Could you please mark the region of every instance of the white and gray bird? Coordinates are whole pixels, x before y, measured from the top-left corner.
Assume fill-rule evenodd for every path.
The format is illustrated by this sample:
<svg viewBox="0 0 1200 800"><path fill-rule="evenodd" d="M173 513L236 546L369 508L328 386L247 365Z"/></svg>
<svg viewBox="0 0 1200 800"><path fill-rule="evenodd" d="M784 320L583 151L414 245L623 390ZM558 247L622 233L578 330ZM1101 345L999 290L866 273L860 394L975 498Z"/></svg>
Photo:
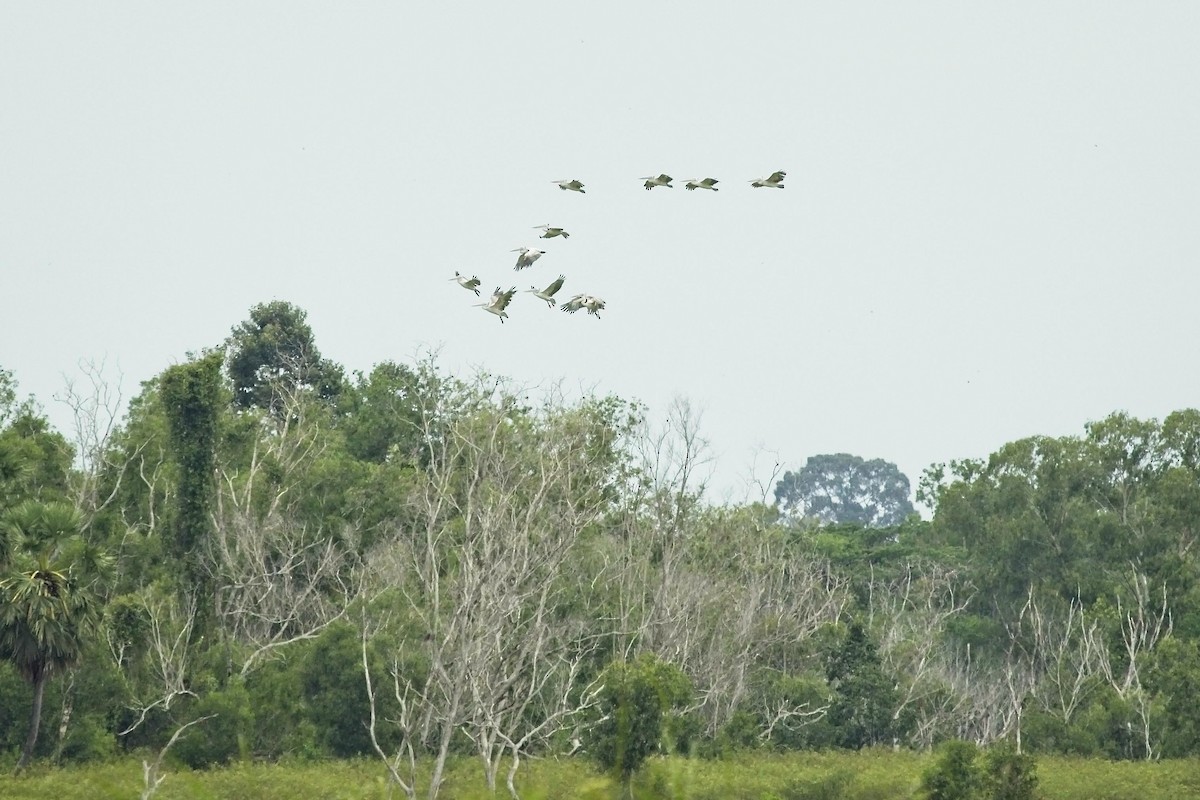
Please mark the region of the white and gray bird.
<svg viewBox="0 0 1200 800"><path fill-rule="evenodd" d="M570 234L561 227L555 227L545 224L546 225L532 226L536 229L542 230L543 234L539 238L547 239L559 236L565 239L570 237Z"/></svg>
<svg viewBox="0 0 1200 800"><path fill-rule="evenodd" d="M581 309L586 309L590 314L595 315L599 319L599 311L605 308L605 301L597 297L586 294L580 294L574 296L560 307L562 311L572 314Z"/></svg>
<svg viewBox="0 0 1200 800"><path fill-rule="evenodd" d="M586 193L584 189L584 184L576 179L565 179L563 180L551 181L557 184L561 190L567 190L582 193Z"/></svg>
<svg viewBox="0 0 1200 800"><path fill-rule="evenodd" d="M469 278L456 271L454 278L448 279L456 282L465 289L473 291L477 296L481 295L477 287L481 284L481 280L474 276Z"/></svg>
<svg viewBox="0 0 1200 800"><path fill-rule="evenodd" d="M520 270L532 266L535 261L543 255L545 251L527 247L520 247L509 252L519 252L514 270Z"/></svg>
<svg viewBox="0 0 1200 800"><path fill-rule="evenodd" d="M773 173L768 177L755 180L751 182L752 187L759 188L765 187L768 188L785 188L782 183L786 176L786 172L782 170Z"/></svg>
<svg viewBox="0 0 1200 800"><path fill-rule="evenodd" d="M502 290L502 287L497 287L495 291L492 295L489 302L475 305L483 308L488 312L499 316L501 324L508 315L505 310L511 301L516 291L515 286L506 291Z"/></svg>
<svg viewBox="0 0 1200 800"><path fill-rule="evenodd" d="M665 186L668 188L674 188L671 184L673 178L664 173L657 176L648 176L639 179L645 181L644 188L648 191L657 186Z"/></svg>
<svg viewBox="0 0 1200 800"><path fill-rule="evenodd" d="M526 291L533 294L540 299L547 302L549 307L552 308L556 305L556 301L553 296L562 286L565 279L562 274L559 277L542 290L538 290L537 287L531 287L531 289Z"/></svg>
<svg viewBox="0 0 1200 800"><path fill-rule="evenodd" d="M719 182L716 178L706 178L704 179L690 179L685 183L685 188L689 190L694 190L698 188L718 191L715 185Z"/></svg>

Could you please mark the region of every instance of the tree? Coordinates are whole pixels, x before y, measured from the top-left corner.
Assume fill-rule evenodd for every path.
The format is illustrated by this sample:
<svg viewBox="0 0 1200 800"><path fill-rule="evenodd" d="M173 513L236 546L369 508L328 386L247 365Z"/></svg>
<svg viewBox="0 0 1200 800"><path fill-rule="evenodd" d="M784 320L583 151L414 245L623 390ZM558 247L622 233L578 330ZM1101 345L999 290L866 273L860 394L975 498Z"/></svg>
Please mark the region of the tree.
<svg viewBox="0 0 1200 800"><path fill-rule="evenodd" d="M983 760L982 786L991 800L1033 800L1038 796L1037 789L1038 781L1035 761L1032 756L1018 752L1007 740L995 744L987 750Z"/></svg>
<svg viewBox="0 0 1200 800"><path fill-rule="evenodd" d="M245 409L256 407L278 412L279 390L310 389L323 399L332 399L342 391L344 377L340 367L322 358L316 345L311 327L306 322L307 312L283 300L253 306L249 319L234 327L228 340L228 356L226 368L233 385L235 406Z"/></svg>
<svg viewBox="0 0 1200 800"><path fill-rule="evenodd" d="M971 800L978 797L981 786L981 776L976 762L978 750L974 743L960 740L951 740L940 746L937 760L923 772L921 784L922 796L928 800Z"/></svg>
<svg viewBox="0 0 1200 800"><path fill-rule="evenodd" d="M397 621L389 627L381 619L364 620L364 635L391 657L391 691L398 713L385 719L399 743L391 757L373 740L372 746L407 793L415 792L413 775L401 776L400 767L420 749L431 754L428 797L438 796L452 744L465 733L482 759L489 788L494 788L501 757L510 758L509 792L520 756L571 724L590 705L593 692L576 690L576 678L599 640L586 630L597 618L579 592L596 577L578 570L588 538L611 505L613 463L620 461L621 430L611 426L618 408L605 399L587 398L568 408L557 395L550 395L541 409L525 407L521 392L484 375L470 385L450 380L422 400L420 440L429 443L429 464L404 487L410 522L379 542L367 555L367 585L396 598ZM374 721L385 682L364 655L364 674ZM419 671L404 665L420 661Z"/></svg>
<svg viewBox="0 0 1200 800"><path fill-rule="evenodd" d="M0 656L10 661L34 690L29 732L17 765L18 771L27 764L37 743L45 686L54 674L70 669L81 661L86 643L96 631L100 620L101 582L108 569L107 557L79 537L82 519L76 510L64 502L42 502L30 500L22 503L5 515L4 536L9 545L0 550L0 558L6 574L0 581Z"/></svg>
<svg viewBox="0 0 1200 800"><path fill-rule="evenodd" d="M221 352L213 351L195 360L168 368L161 377L161 401L168 417L170 448L179 469L171 553L178 561L181 574L194 589L204 585L197 551L209 538L215 491L214 470L219 415L225 399L220 380ZM201 611L202 621L207 615L206 610ZM207 600L208 591L200 594Z"/></svg>
<svg viewBox="0 0 1200 800"><path fill-rule="evenodd" d="M689 680L677 667L645 652L635 660L627 662L619 661L608 666L602 677L604 687L601 693L600 711L603 715L594 730L595 744L591 751L602 767L616 773L626 785L647 757L659 749L663 736L663 722L668 713L683 706L691 699L692 688Z"/></svg>
<svg viewBox="0 0 1200 800"><path fill-rule="evenodd" d="M847 635L839 647L830 655L826 668L826 676L835 693L826 720L836 731L836 743L843 747L858 749L868 746L892 742L893 737L901 734L904 721L893 718L893 710L899 708L901 698L896 682L886 674L882 666L877 647L861 623L855 621L850 624Z"/></svg>
<svg viewBox="0 0 1200 800"><path fill-rule="evenodd" d="M368 376L356 372L354 386L339 398L339 411L344 414L343 428L347 449L355 458L381 464L395 458L413 463L427 460L420 451L422 444L421 398L428 392L429 370L414 370L393 362L384 362L375 366Z"/></svg>
<svg viewBox="0 0 1200 800"><path fill-rule="evenodd" d="M823 524L838 523L854 523L869 527L885 527L899 524L914 511L910 498L910 482L894 463L878 459L867 461L860 457L845 453L811 456L801 470L785 472L775 489L775 499L782 511L797 516L814 518Z"/></svg>

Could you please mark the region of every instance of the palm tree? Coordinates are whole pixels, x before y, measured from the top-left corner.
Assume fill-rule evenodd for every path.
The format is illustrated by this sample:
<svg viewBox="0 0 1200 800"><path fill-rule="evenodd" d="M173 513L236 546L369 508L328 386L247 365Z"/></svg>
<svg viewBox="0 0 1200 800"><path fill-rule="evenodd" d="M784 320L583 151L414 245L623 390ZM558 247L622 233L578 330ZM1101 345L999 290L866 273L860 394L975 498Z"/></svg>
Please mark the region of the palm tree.
<svg viewBox="0 0 1200 800"><path fill-rule="evenodd" d="M34 695L28 735L17 765L18 772L28 763L37 742L45 685L56 674L79 664L85 645L98 626L101 605L100 586L108 571L109 559L80 536L82 518L72 506L63 502L43 502L28 500L7 512L0 530L0 618L0 658L6 658L33 687Z"/></svg>

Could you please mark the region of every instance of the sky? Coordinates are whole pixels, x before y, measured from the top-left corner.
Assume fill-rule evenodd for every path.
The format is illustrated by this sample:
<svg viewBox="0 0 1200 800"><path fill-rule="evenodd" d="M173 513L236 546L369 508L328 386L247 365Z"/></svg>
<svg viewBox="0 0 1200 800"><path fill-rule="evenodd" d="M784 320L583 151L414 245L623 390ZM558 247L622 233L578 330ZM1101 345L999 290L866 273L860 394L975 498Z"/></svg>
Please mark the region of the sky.
<svg viewBox="0 0 1200 800"><path fill-rule="evenodd" d="M1189 2L895 3L709 2L319 3L289 2L0 3L0 362L65 430L70 412L53 398L94 363L129 397L161 370L225 339L255 304L284 299L305 310L322 353L352 372L433 352L448 372L505 374L534 393L555 385L642 400L657 420L681 397L698 410L711 455L710 500L757 498L776 465L795 470L811 455L840 451L896 462L914 483L930 463L986 456L1006 442L1032 435L1069 435L1116 410L1151 418L1200 404L1196 343L1200 334L1200 47L1200 4ZM529 294L518 294L503 324L450 279L457 269L493 286L527 288L567 276L560 298L591 292L608 302L600 318L554 312ZM534 267L514 273L515 247L545 245ZM786 169L785 190L752 189L749 180ZM719 192L684 191L683 178L717 177ZM670 173L677 187L643 190L641 176ZM571 239L537 240L541 223L565 227ZM579 178L587 194L559 191L552 180Z"/></svg>

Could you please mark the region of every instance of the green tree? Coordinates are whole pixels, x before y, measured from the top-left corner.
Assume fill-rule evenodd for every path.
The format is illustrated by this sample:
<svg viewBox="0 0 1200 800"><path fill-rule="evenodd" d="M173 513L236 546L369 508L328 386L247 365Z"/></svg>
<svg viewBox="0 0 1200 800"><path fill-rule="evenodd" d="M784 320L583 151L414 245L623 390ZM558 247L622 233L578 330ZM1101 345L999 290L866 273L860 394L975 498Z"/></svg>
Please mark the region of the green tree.
<svg viewBox="0 0 1200 800"><path fill-rule="evenodd" d="M909 498L911 489L909 480L894 463L879 459L867 461L860 457L845 453L811 456L800 470L785 472L775 489L775 499L781 510L794 516L814 518L823 524L838 523L853 523L870 527L885 527L901 524L914 510Z"/></svg>
<svg viewBox="0 0 1200 800"><path fill-rule="evenodd" d="M856 749L879 744L890 744L894 737L903 734L901 720L893 720L893 711L898 705L899 698L895 680L884 673L876 646L861 623L855 621L850 624L848 632L840 645L827 660L826 675L835 694L826 719L835 730L835 741L839 746Z"/></svg>
<svg viewBox="0 0 1200 800"><path fill-rule="evenodd" d="M197 551L209 536L215 485L214 471L219 418L226 399L221 382L222 353L213 350L200 358L168 368L161 376L160 397L168 419L169 444L178 469L178 483L170 552L177 560L181 576L193 587L200 588L204 584ZM201 591L200 595L206 598L211 592Z"/></svg>
<svg viewBox="0 0 1200 800"><path fill-rule="evenodd" d="M936 760L923 773L921 783L922 796L927 800L972 800L979 797L982 783L977 763L978 748L973 743L959 740L945 742L940 748Z"/></svg>
<svg viewBox="0 0 1200 800"><path fill-rule="evenodd" d="M367 377L357 372L353 387L340 395L338 407L345 417L342 423L347 449L355 458L379 464L392 460L416 464L426 460L420 449L425 446L421 436L423 422L421 410L429 387L425 386L429 375L389 361L376 365Z"/></svg>
<svg viewBox="0 0 1200 800"><path fill-rule="evenodd" d="M617 774L626 785L648 756L657 751L662 744L665 718L674 709L680 708L691 698L692 688L689 680L677 667L646 652L634 660L614 662L606 668L603 677L604 685L600 705L601 718L594 730L593 755L602 767Z"/></svg>
<svg viewBox="0 0 1200 800"><path fill-rule="evenodd" d="M228 353L226 368L233 385L234 403L244 409L256 407L279 413L286 395L300 389L311 390L323 399L332 399L341 392L345 380L341 367L322 358L316 345L312 330L306 321L307 313L293 304L283 301L255 305L250 311L250 318L234 327L227 343Z"/></svg>
<svg viewBox="0 0 1200 800"><path fill-rule="evenodd" d="M988 800L1035 800L1038 782L1035 759L1030 755L1016 752L1015 748L1006 740L992 745L985 753L983 767L982 784Z"/></svg>
<svg viewBox="0 0 1200 800"><path fill-rule="evenodd" d="M108 559L79 535L82 518L70 505L60 502L42 502L29 500L12 509L4 519L4 539L7 543L0 553L5 576L0 582L0 656L11 662L34 691L28 734L17 766L19 770L29 761L37 742L46 683L56 674L76 666L82 658L86 644L96 631L100 619L103 581L108 572Z"/></svg>
<svg viewBox="0 0 1200 800"><path fill-rule="evenodd" d="M25 499L34 498L49 500L62 498L67 490L69 472L73 456L72 449L62 435L52 430L47 420L31 404L23 404L0 432L0 511Z"/></svg>

